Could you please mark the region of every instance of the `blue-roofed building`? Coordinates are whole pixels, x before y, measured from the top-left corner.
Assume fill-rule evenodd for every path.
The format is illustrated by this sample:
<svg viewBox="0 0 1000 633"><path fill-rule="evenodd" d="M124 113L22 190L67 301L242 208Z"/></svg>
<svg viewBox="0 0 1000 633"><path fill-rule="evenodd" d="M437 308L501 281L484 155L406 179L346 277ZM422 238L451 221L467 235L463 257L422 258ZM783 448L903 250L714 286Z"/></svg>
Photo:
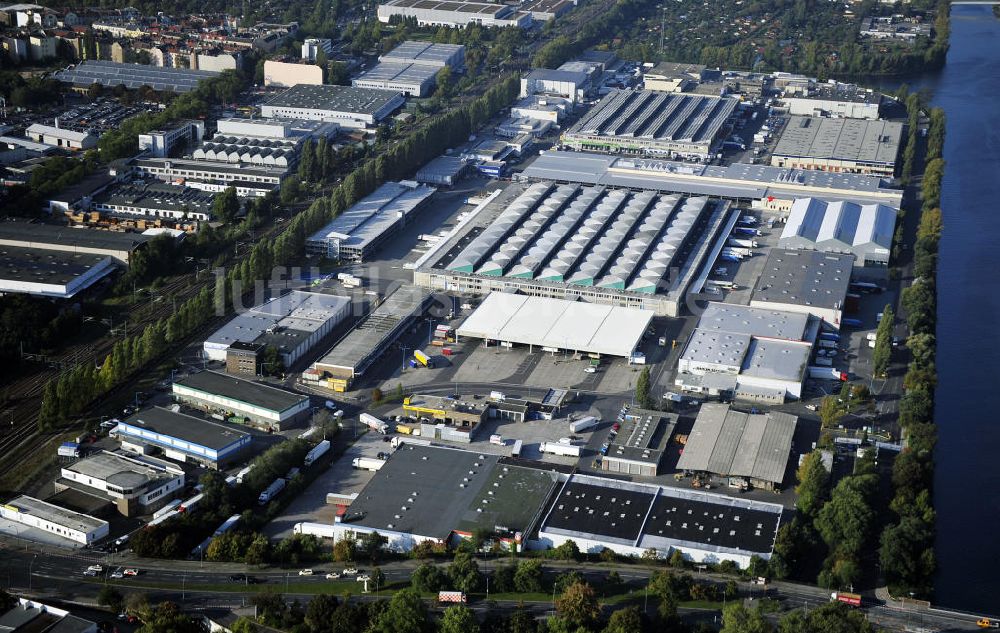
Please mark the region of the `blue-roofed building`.
<svg viewBox="0 0 1000 633"><path fill-rule="evenodd" d="M197 417L169 409L156 407L138 412L120 422L114 431L126 449L145 454L152 447L161 448L168 459L183 462L194 462L212 469L221 469L246 456L252 443L252 435L233 426Z"/></svg>

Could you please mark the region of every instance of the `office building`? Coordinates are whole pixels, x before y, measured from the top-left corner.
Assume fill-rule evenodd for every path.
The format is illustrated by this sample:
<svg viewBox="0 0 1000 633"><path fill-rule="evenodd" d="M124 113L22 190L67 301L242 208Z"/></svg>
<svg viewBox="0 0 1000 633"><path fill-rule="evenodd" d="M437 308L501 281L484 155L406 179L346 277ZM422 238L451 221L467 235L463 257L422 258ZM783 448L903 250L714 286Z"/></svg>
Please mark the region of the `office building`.
<svg viewBox="0 0 1000 633"><path fill-rule="evenodd" d="M107 537L109 532L109 522L63 508L27 495L21 495L0 505L0 515L3 519L59 536L82 545L90 545Z"/></svg>
<svg viewBox="0 0 1000 633"><path fill-rule="evenodd" d="M159 508L183 491L185 482L184 471L168 462L145 456L138 457L104 451L81 459L61 468L61 475L55 482L56 493L68 488L81 489L85 492L110 499L122 515L129 516L148 514Z"/></svg>

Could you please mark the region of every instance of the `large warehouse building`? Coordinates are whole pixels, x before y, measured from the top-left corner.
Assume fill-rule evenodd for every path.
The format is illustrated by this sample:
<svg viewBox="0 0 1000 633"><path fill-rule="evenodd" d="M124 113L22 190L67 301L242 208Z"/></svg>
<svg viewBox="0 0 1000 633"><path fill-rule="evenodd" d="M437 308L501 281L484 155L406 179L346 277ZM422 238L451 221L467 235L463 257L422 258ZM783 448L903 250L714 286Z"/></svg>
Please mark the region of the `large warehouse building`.
<svg viewBox="0 0 1000 633"><path fill-rule="evenodd" d="M677 465L678 470L698 474L704 473L729 478L729 485L745 488L781 489L791 455L792 442L798 417L782 412L771 412L764 414L751 414L733 410L728 404L704 403L700 409Z"/></svg>
<svg viewBox="0 0 1000 633"><path fill-rule="evenodd" d="M252 442L252 435L237 428L160 407L156 407L140 411L120 422L113 430L122 443L124 449L143 454L153 448L163 450L166 457L175 461L196 463L215 470L224 468L246 455Z"/></svg>
<svg viewBox="0 0 1000 633"><path fill-rule="evenodd" d="M374 532L388 538L387 548L405 553L421 542L452 543L481 529L497 532L501 539L516 550L537 526L542 508L557 486L554 473L514 465L494 455L449 448L403 443L382 466L334 526L334 539L355 538Z"/></svg>
<svg viewBox="0 0 1000 633"><path fill-rule="evenodd" d="M365 71L352 80L352 85L359 88L388 90L399 92L411 97L426 97L431 93L436 85L437 75L440 69L432 66L408 63L392 63L382 62Z"/></svg>
<svg viewBox="0 0 1000 633"><path fill-rule="evenodd" d="M158 91L181 93L189 92L195 89L200 81L218 76L220 72L214 71L152 66L144 64L124 63L100 60L87 60L54 74L54 78L64 83L70 84L73 89L82 92L89 90L92 85L96 83L108 88L120 86L130 89L137 89L143 86L148 86Z"/></svg>
<svg viewBox="0 0 1000 633"><path fill-rule="evenodd" d="M463 27L474 23L489 27L501 27L512 26L526 28L531 26L532 18L530 13L518 11L510 5L460 0L390 0L378 5L377 14L379 21L387 24L394 15L406 18L416 18L418 25L425 26Z"/></svg>
<svg viewBox="0 0 1000 633"><path fill-rule="evenodd" d="M335 122L346 128L360 128L373 127L405 103L404 95L397 91L381 90L349 86L329 85L310 85L300 84L271 98L261 106L261 116L265 118L319 120Z"/></svg>
<svg viewBox="0 0 1000 633"><path fill-rule="evenodd" d="M739 214L727 202L673 195L544 182L526 186L513 185L466 217L446 239L442 239L416 263L414 282L433 290L485 295L491 292L520 293L546 297L652 310L658 315L677 316L687 291L718 254Z"/></svg>
<svg viewBox="0 0 1000 633"><path fill-rule="evenodd" d="M783 404L787 398L800 398L813 342L818 334L819 321L801 313L712 302L708 304L696 328L691 334L679 358L676 384L689 391L726 392L733 394L738 400L768 404ZM703 380L707 377L711 378L707 385Z"/></svg>
<svg viewBox="0 0 1000 633"><path fill-rule="evenodd" d="M308 396L284 390L265 383L241 379L234 376L211 371L205 371L192 374L172 385L173 396L177 401L209 412L222 414L231 422L245 423L268 431L280 431L308 418L311 414L310 400Z"/></svg>
<svg viewBox="0 0 1000 633"><path fill-rule="evenodd" d="M783 131L773 151L771 161L771 166L893 177L900 148L903 124L898 122L875 120L792 116Z"/></svg>
<svg viewBox="0 0 1000 633"><path fill-rule="evenodd" d="M883 97L880 93L851 84L834 83L824 84L811 83L804 86L789 87L781 98L790 115L828 116L875 120L880 118L883 101Z"/></svg>
<svg viewBox="0 0 1000 633"><path fill-rule="evenodd" d="M531 182L536 180L631 188L694 195L716 196L765 207L771 211L788 212L796 199L811 197L832 201L845 200L866 204L884 204L896 209L901 205L902 190L891 188L888 181L875 176L792 169L744 163L736 163L725 166L696 164L655 159L642 159L573 151L547 151L525 168L520 177Z"/></svg>
<svg viewBox="0 0 1000 633"><path fill-rule="evenodd" d="M411 215L422 209L435 191L434 187L397 182L386 182L375 191L356 203L306 240L306 250L308 255L317 255L328 259L361 262L369 261L374 253L387 238L404 227L412 219Z"/></svg>
<svg viewBox="0 0 1000 633"><path fill-rule="evenodd" d="M703 492L573 474L563 485L548 510L538 534L539 547L556 547L568 541L574 541L581 552L598 553L607 548L621 555L640 557L652 549L661 558L668 558L676 549L689 561L704 563L730 560L745 569L754 555L768 561L771 555L783 512L781 505L729 497Z"/></svg>
<svg viewBox="0 0 1000 633"><path fill-rule="evenodd" d="M578 121L561 139L562 144L577 150L594 150L666 157L685 157L706 159L715 152L728 133L730 119L738 103L737 99L680 93L628 90L612 91Z"/></svg>
<svg viewBox="0 0 1000 633"><path fill-rule="evenodd" d="M127 265L136 251L144 246L151 238L141 234L89 230L58 225L10 221L0 223L0 246L6 246L24 248L40 251L50 250L86 254L109 256Z"/></svg>
<svg viewBox="0 0 1000 633"><path fill-rule="evenodd" d="M412 286L400 286L383 300L367 317L363 322L344 337L324 356L313 365L312 370L327 377L327 383L334 391L345 391L352 380L361 375L388 349L413 321L423 314L432 297L426 290Z"/></svg>
<svg viewBox="0 0 1000 633"><path fill-rule="evenodd" d="M897 216L896 210L884 204L860 204L846 201L830 202L814 198L803 198L794 202L779 240L779 246L791 249L807 249L839 253L853 253L856 266L888 266Z"/></svg>
<svg viewBox="0 0 1000 633"><path fill-rule="evenodd" d="M229 347L236 342L252 344L260 348L275 347L281 356L283 365L287 368L308 352L351 313L352 301L349 297L299 291L293 291L239 314L205 340L203 347L206 357L211 360L226 361ZM260 373L255 367L254 375Z"/></svg>
<svg viewBox="0 0 1000 633"><path fill-rule="evenodd" d="M90 545L108 536L109 532L108 522L91 516L66 509L26 495L22 495L0 505L0 515L3 519L33 528L85 545Z"/></svg>
<svg viewBox="0 0 1000 633"><path fill-rule="evenodd" d="M492 292L456 330L457 340L472 338L483 340L486 345L492 343L525 345L545 351L567 351L629 358L639 346L653 316L653 311L631 308L617 307L539 297Z"/></svg>
<svg viewBox="0 0 1000 633"><path fill-rule="evenodd" d="M751 297L750 306L760 308L802 313L819 319L836 329L840 328L855 257L851 254L826 253L775 248L770 250Z"/></svg>
<svg viewBox="0 0 1000 633"><path fill-rule="evenodd" d="M459 69L464 65L465 45L406 40L391 51L379 57L379 61L384 63L413 64L432 67L440 69L447 66L453 69Z"/></svg>
<svg viewBox="0 0 1000 633"><path fill-rule="evenodd" d="M72 298L116 270L115 260L111 256L64 251L4 246L0 245L0 294L24 294L57 299Z"/></svg>
<svg viewBox="0 0 1000 633"><path fill-rule="evenodd" d="M678 418L677 414L641 409L631 409L622 416L619 430L610 441L606 453L599 458L601 470L635 476L654 477L659 474L660 465L670 439L673 434Z"/></svg>

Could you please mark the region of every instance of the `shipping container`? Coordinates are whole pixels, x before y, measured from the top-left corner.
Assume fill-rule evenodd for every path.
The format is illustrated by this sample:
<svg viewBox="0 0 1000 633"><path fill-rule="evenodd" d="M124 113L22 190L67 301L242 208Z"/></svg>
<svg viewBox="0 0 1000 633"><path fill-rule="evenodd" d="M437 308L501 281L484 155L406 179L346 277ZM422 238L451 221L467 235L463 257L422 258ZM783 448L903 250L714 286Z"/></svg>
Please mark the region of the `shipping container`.
<svg viewBox="0 0 1000 633"><path fill-rule="evenodd" d="M146 524L146 527L150 527L154 526L159 525L174 517L180 513L176 509L172 509L162 514L158 515L158 517L155 513L153 518L150 522Z"/></svg>
<svg viewBox="0 0 1000 633"><path fill-rule="evenodd" d="M420 350L415 350L413 355L414 359L426 367L430 368L434 368L434 363L432 358L428 356Z"/></svg>
<svg viewBox="0 0 1000 633"><path fill-rule="evenodd" d="M520 457L521 452L522 448L522 440L515 440L512 447L511 452L511 456L516 458Z"/></svg>
<svg viewBox="0 0 1000 633"><path fill-rule="evenodd" d="M860 607L862 603L862 598L859 594L840 592L834 592L830 595L833 601L841 602L856 607Z"/></svg>
<svg viewBox="0 0 1000 633"><path fill-rule="evenodd" d="M831 367L810 366L808 369L808 374L811 379L821 379L841 381L847 381L848 377L847 374Z"/></svg>

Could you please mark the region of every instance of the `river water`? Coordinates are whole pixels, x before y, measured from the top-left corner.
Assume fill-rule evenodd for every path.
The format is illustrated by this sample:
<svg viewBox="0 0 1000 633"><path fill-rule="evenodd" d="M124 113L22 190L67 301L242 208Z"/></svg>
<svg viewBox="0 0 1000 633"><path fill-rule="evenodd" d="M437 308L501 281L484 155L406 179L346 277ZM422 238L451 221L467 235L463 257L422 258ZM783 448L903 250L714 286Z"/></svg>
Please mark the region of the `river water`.
<svg viewBox="0 0 1000 633"><path fill-rule="evenodd" d="M935 489L938 538L936 548L939 564L934 602L941 606L1000 615L1000 363L996 362L1000 324L1000 278L997 263L1000 211L1000 22L989 6L956 5L952 11L950 48L945 68L921 86L933 90L933 103L946 111L947 135L944 156L947 164L941 197L945 228L940 247L938 295L938 383L936 419L940 430L936 454Z"/></svg>

